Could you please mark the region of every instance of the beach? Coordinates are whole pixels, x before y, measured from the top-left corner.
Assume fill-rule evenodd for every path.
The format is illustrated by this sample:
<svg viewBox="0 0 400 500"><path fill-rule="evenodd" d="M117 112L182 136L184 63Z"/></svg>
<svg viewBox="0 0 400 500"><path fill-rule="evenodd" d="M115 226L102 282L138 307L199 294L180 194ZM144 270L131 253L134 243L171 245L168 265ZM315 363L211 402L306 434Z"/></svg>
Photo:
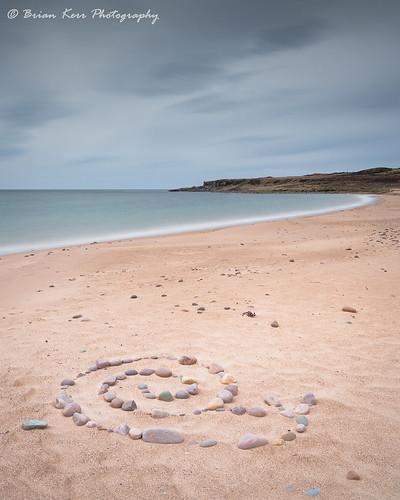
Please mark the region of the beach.
<svg viewBox="0 0 400 500"><path fill-rule="evenodd" d="M108 499L112 498L221 499L297 499L311 488L319 488L321 499L398 499L400 479L399 437L400 415L399 391L400 195L382 195L375 204L336 213L178 235L109 242L0 256L0 314L2 402L0 412L0 481L2 499ZM141 359L126 368L167 367L175 372L193 376L199 381L199 394L186 400L156 401L144 398L137 386L144 378L130 377L117 383L117 393L126 399L132 395L140 410L158 409L186 415L155 419L140 412L124 412L110 407L98 393L103 377L121 372L121 366L84 373L96 360L127 356L163 359ZM124 422L135 428L171 427L183 433L184 443L172 445L153 444L95 428L79 427L52 405L64 378L73 378L76 383L68 391L88 415L108 428ZM222 387L217 375L210 375L202 365L218 363L234 376L240 389L233 405L266 409L265 418L211 411L197 415L192 412L204 407ZM277 394L285 407L295 407L307 392L314 392L318 403L310 409L308 429L293 441L280 443L278 438L296 424L263 401L267 394ZM270 444L249 450L238 449L239 438L249 433L266 436ZM145 381L157 391L181 388L177 379L161 379L151 374ZM46 419L50 425L44 430L22 431L21 422L28 418ZM184 367L171 358L183 355L196 356L198 364ZM197 442L214 438L218 445L202 449ZM357 471L361 480L346 479L349 470ZM342 311L343 307L355 308L355 313Z"/></svg>

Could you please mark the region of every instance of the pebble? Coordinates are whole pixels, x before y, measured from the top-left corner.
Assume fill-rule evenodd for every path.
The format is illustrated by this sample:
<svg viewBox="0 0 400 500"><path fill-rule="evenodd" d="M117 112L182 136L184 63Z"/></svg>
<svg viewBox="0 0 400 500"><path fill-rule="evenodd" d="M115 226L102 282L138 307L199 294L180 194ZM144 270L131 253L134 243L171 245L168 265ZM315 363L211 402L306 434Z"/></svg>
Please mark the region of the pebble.
<svg viewBox="0 0 400 500"><path fill-rule="evenodd" d="M90 428L95 428L97 427L97 423L95 421L91 420L89 420L86 424L87 427Z"/></svg>
<svg viewBox="0 0 400 500"><path fill-rule="evenodd" d="M151 443L164 444L178 444L183 442L184 438L182 434L177 430L168 428L148 428L143 431L142 437L143 441Z"/></svg>
<svg viewBox="0 0 400 500"><path fill-rule="evenodd" d="M135 401L133 400L127 400L122 404L121 409L124 411L133 411L137 409L137 406Z"/></svg>
<svg viewBox="0 0 400 500"><path fill-rule="evenodd" d="M344 306L342 309L343 312L356 313L357 313L357 310L355 308L348 306Z"/></svg>
<svg viewBox="0 0 400 500"><path fill-rule="evenodd" d="M208 371L211 374L217 374L224 371L224 368L220 365L216 363L213 363L209 366Z"/></svg>
<svg viewBox="0 0 400 500"><path fill-rule="evenodd" d="M237 396L238 394L238 385L236 384L228 384L225 389L230 392L231 392L233 396Z"/></svg>
<svg viewBox="0 0 400 500"><path fill-rule="evenodd" d="M82 426L86 424L90 420L87 416L80 413L74 413L72 417L73 418L73 422L78 426Z"/></svg>
<svg viewBox="0 0 400 500"><path fill-rule="evenodd" d="M103 398L105 401L110 403L111 401L117 397L115 393L111 392L106 392L108 393L104 394Z"/></svg>
<svg viewBox="0 0 400 500"><path fill-rule="evenodd" d="M132 299L136 299L139 297L137 295L133 294L129 297Z"/></svg>
<svg viewBox="0 0 400 500"><path fill-rule="evenodd" d="M125 380L127 377L125 373L119 373L121 374L117 374L116 377L117 380Z"/></svg>
<svg viewBox="0 0 400 500"><path fill-rule="evenodd" d="M99 368L95 365L91 365L88 367L88 371L92 372L97 370Z"/></svg>
<svg viewBox="0 0 400 500"><path fill-rule="evenodd" d="M188 399L190 397L189 393L185 390L180 390L176 392L175 397L177 399Z"/></svg>
<svg viewBox="0 0 400 500"><path fill-rule="evenodd" d="M129 433L129 437L134 440L137 440L142 438L142 432L140 429L136 428L130 428Z"/></svg>
<svg viewBox="0 0 400 500"><path fill-rule="evenodd" d="M239 406L238 406L231 409L231 412L236 415L242 415L246 413L246 408Z"/></svg>
<svg viewBox="0 0 400 500"><path fill-rule="evenodd" d="M110 361L101 359L96 361L96 365L97 369L102 369L106 368L110 366Z"/></svg>
<svg viewBox="0 0 400 500"><path fill-rule="evenodd" d="M209 410L215 410L218 408L222 408L224 405L224 401L220 398L215 398L208 403L207 408Z"/></svg>
<svg viewBox="0 0 400 500"><path fill-rule="evenodd" d="M121 408L124 402L121 398L116 397L111 401L110 406L113 408Z"/></svg>
<svg viewBox="0 0 400 500"><path fill-rule="evenodd" d="M21 426L23 430L43 429L47 428L48 424L48 422L44 420L32 419L28 419L23 421Z"/></svg>
<svg viewBox="0 0 400 500"><path fill-rule="evenodd" d="M103 382L103 384L107 384L108 386L112 386L116 384L117 380L118 379L114 376L108 376Z"/></svg>
<svg viewBox="0 0 400 500"><path fill-rule="evenodd" d="M206 440L199 442L199 446L203 448L206 448L211 447L217 445L217 441L215 440L207 439L209 440Z"/></svg>
<svg viewBox="0 0 400 500"><path fill-rule="evenodd" d="M303 426L307 427L309 422L307 417L303 415L300 415L296 417L296 423L298 424L305 425Z"/></svg>
<svg viewBox="0 0 400 500"><path fill-rule="evenodd" d="M278 322L278 321L275 320L271 322L271 327L276 328L278 328L280 326Z"/></svg>
<svg viewBox="0 0 400 500"><path fill-rule="evenodd" d="M114 432L118 434L124 435L128 435L130 430L130 428L128 424L124 423L125 424L121 424L114 428L113 431Z"/></svg>
<svg viewBox="0 0 400 500"><path fill-rule="evenodd" d="M280 415L281 415L288 418L294 418L295 416L294 411L290 409L285 409L281 411L280 410Z"/></svg>
<svg viewBox="0 0 400 500"><path fill-rule="evenodd" d="M252 434L247 434L240 438L238 445L237 445L239 449L246 450L262 446L268 444L268 440L265 437Z"/></svg>
<svg viewBox="0 0 400 500"><path fill-rule="evenodd" d="M226 385L231 384L236 382L236 381L232 374L227 373L223 375L221 379L221 383Z"/></svg>
<svg viewBox="0 0 400 500"><path fill-rule="evenodd" d="M311 392L305 394L301 402L309 405L316 405L317 403L317 401L315 395Z"/></svg>
<svg viewBox="0 0 400 500"><path fill-rule="evenodd" d="M197 363L197 358L193 356L184 356L186 355L182 356L178 359L179 364L184 365L193 365Z"/></svg>
<svg viewBox="0 0 400 500"><path fill-rule="evenodd" d="M99 389L98 393L99 395L107 393L108 389L109 389L109 385L107 384L102 384Z"/></svg>
<svg viewBox="0 0 400 500"><path fill-rule="evenodd" d="M193 378L189 376L182 376L181 378L181 382L184 384L190 385L197 384L197 381Z"/></svg>
<svg viewBox="0 0 400 500"><path fill-rule="evenodd" d="M314 497L316 497L320 495L320 489L318 488L310 488L306 490L305 489L304 494L305 496Z"/></svg>
<svg viewBox="0 0 400 500"><path fill-rule="evenodd" d="M310 409L309 405L304 403L302 403L295 407L294 412L300 415L306 415L309 413Z"/></svg>
<svg viewBox="0 0 400 500"><path fill-rule="evenodd" d="M53 403L54 407L58 409L62 409L65 408L66 405L73 402L72 398L68 395L66 393L62 392L56 397Z"/></svg>
<svg viewBox="0 0 400 500"><path fill-rule="evenodd" d="M189 394L192 395L197 395L199 392L198 385L199 384L195 383L193 384L192 384L186 389Z"/></svg>
<svg viewBox="0 0 400 500"><path fill-rule="evenodd" d="M124 357L121 359L123 364L133 363L131 362L133 362L133 358L131 357Z"/></svg>
<svg viewBox="0 0 400 500"><path fill-rule="evenodd" d="M173 401L174 398L171 392L169 391L163 391L158 395L158 399L162 401L167 402Z"/></svg>
<svg viewBox="0 0 400 500"><path fill-rule="evenodd" d="M143 384L138 384L138 389L143 390L144 390L148 389L148 385L146 384L141 383Z"/></svg>
<svg viewBox="0 0 400 500"><path fill-rule="evenodd" d="M62 380L60 385L63 386L71 386L75 385L75 384L74 380L70 379L64 379Z"/></svg>
<svg viewBox="0 0 400 500"><path fill-rule="evenodd" d="M129 369L125 371L125 375L129 376L133 376L138 374L138 371L134 369Z"/></svg>
<svg viewBox="0 0 400 500"><path fill-rule="evenodd" d="M285 441L292 441L296 439L296 434L291 431L289 431L281 436L281 438Z"/></svg>
<svg viewBox="0 0 400 500"><path fill-rule="evenodd" d="M139 375L144 376L149 376L155 373L155 370L150 368L144 368L139 371Z"/></svg>
<svg viewBox="0 0 400 500"><path fill-rule="evenodd" d="M275 439L271 442L272 447L273 446L281 446L285 444L285 441L283 439L279 438Z"/></svg>
<svg viewBox="0 0 400 500"><path fill-rule="evenodd" d="M152 418L159 418L159 419L168 417L169 415L169 413L165 411L157 409L153 409L151 413Z"/></svg>
<svg viewBox="0 0 400 500"><path fill-rule="evenodd" d="M219 398L222 399L224 403L231 403L233 400L233 394L228 390L224 390L226 389L222 390L217 394L218 399Z"/></svg>
<svg viewBox="0 0 400 500"><path fill-rule="evenodd" d="M252 416L257 417L265 417L267 414L266 410L260 407L255 407L247 409L247 413Z"/></svg>
<svg viewBox="0 0 400 500"><path fill-rule="evenodd" d="M264 401L267 405L277 407L283 406L282 405L278 397L278 396L272 394L270 395L265 396Z"/></svg>
<svg viewBox="0 0 400 500"><path fill-rule="evenodd" d="M156 369L155 373L157 376L165 378L170 377L172 376L172 372L169 368L161 367Z"/></svg>
<svg viewBox="0 0 400 500"><path fill-rule="evenodd" d="M79 404L75 402L71 402L65 406L63 411L62 414L66 417L73 417L71 416L75 413L79 413L81 412L81 408Z"/></svg>
<svg viewBox="0 0 400 500"><path fill-rule="evenodd" d="M306 430L306 426L303 424L297 424L295 429L296 431L296 432L300 433L304 433Z"/></svg>
<svg viewBox="0 0 400 500"><path fill-rule="evenodd" d="M148 392L143 394L146 399L156 399L156 395L154 393Z"/></svg>
<svg viewBox="0 0 400 500"><path fill-rule="evenodd" d="M351 470L347 473L346 478L349 480L355 480L357 481L361 479L360 475L356 472L352 470Z"/></svg>
<svg viewBox="0 0 400 500"><path fill-rule="evenodd" d="M193 412L194 415L199 415L203 412L201 410L197 409L196 408Z"/></svg>

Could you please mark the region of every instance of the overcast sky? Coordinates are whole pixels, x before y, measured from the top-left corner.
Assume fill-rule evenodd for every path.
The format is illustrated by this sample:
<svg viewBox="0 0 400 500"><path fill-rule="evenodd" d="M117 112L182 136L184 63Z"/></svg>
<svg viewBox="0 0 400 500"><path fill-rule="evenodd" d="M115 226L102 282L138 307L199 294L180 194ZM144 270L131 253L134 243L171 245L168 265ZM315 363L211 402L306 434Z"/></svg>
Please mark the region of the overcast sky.
<svg viewBox="0 0 400 500"><path fill-rule="evenodd" d="M186 186L221 177L291 175L322 171L354 170L376 166L399 166L400 94L400 0L340 0L167 0L147 1L5 0L0 7L0 188L148 188ZM145 12L149 9L160 17L157 23L92 19L73 21L60 19L64 7L91 15L90 9L105 8L123 13ZM22 19L22 9L58 14L57 20ZM19 9L19 16L11 21L6 15L10 8Z"/></svg>

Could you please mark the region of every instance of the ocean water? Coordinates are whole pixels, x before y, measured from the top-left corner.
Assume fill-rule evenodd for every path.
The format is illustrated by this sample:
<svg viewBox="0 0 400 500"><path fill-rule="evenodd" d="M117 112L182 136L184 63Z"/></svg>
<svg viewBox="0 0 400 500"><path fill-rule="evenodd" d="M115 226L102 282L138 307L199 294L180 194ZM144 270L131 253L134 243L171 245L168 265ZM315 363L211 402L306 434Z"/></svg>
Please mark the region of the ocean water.
<svg viewBox="0 0 400 500"><path fill-rule="evenodd" d="M163 190L37 190L4 191L0 192L0 254L5 254L77 244L146 236L153 236L208 229L329 212L351 208L373 202L373 196L346 194L260 194L171 192Z"/></svg>

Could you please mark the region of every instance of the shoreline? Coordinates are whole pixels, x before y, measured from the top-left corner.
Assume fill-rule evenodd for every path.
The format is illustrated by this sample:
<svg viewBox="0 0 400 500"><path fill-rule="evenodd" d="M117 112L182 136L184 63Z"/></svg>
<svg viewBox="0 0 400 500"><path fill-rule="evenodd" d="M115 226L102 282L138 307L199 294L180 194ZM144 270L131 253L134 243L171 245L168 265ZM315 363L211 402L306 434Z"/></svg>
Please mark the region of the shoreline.
<svg viewBox="0 0 400 500"><path fill-rule="evenodd" d="M19 255L24 253L53 251L65 247L80 247L88 245L108 244L113 242L134 241L151 238L156 238L197 233L204 233L221 230L234 227L238 227L261 224L278 221L315 217L322 215L347 211L365 207L379 202L383 195L378 194L350 193L344 193L349 195L358 196L361 201L329 208L294 212L290 212L283 215L254 217L237 219L230 221L196 223L188 225L184 224L178 227L170 226L166 228L154 229L133 233L118 233L98 238L80 239L71 239L60 243L56 242L47 244L40 244L24 249L0 250L0 258L15 255ZM336 193L315 193L318 194L338 194ZM232 194L230 193L218 193L221 194Z"/></svg>

